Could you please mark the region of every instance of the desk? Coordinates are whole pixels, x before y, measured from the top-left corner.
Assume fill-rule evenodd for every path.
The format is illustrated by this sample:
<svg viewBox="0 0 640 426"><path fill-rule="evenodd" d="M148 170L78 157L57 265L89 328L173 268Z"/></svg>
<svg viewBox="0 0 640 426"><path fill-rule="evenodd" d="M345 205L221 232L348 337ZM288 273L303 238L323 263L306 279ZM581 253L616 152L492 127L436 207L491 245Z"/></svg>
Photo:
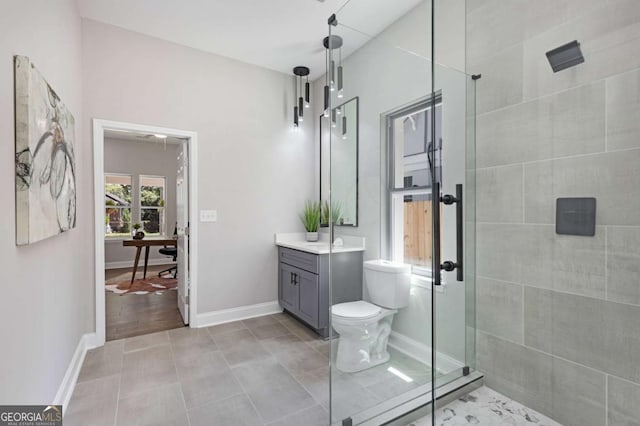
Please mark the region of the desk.
<svg viewBox="0 0 640 426"><path fill-rule="evenodd" d="M135 279L137 269L142 248L145 247L144 272L144 278L146 279L149 251L150 246L177 246L177 240L173 238L168 238L164 236L159 237L150 237L138 240L134 239L123 240L123 246L127 247L129 246L136 247L136 254L132 272L131 285L132 285Z"/></svg>

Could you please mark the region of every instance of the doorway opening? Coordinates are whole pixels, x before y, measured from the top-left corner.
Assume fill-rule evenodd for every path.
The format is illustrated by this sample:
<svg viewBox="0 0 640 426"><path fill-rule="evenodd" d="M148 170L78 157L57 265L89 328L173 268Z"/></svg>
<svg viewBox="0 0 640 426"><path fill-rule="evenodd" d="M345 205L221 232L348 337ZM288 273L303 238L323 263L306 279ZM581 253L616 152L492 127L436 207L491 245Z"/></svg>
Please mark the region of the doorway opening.
<svg viewBox="0 0 640 426"><path fill-rule="evenodd" d="M197 182L196 165L197 136L195 132L97 119L93 121L94 157L95 219L96 345L102 345L106 341L152 333L190 325L195 327L196 257L197 221L193 219L196 208L195 190Z"/></svg>

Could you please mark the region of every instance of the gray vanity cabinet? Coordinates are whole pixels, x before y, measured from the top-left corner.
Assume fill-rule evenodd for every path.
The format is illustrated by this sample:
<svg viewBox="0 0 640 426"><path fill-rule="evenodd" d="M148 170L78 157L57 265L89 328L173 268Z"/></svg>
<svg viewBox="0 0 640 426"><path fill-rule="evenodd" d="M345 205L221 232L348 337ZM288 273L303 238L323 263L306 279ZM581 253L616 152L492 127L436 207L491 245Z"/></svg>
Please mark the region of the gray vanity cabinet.
<svg viewBox="0 0 640 426"><path fill-rule="evenodd" d="M331 304L353 301L362 299L362 252L333 253L334 269L334 280L333 303L329 303L329 253L320 255L283 247L279 247L279 300L281 307L312 328L323 337L329 337L329 308Z"/></svg>
<svg viewBox="0 0 640 426"><path fill-rule="evenodd" d="M296 313L299 309L299 288L296 283L296 275L297 269L291 266L282 263L279 268L279 297L280 303L283 308Z"/></svg>
<svg viewBox="0 0 640 426"><path fill-rule="evenodd" d="M297 275L297 285L299 289L299 309L298 316L314 328L319 328L319 276L305 271L301 271L295 275Z"/></svg>

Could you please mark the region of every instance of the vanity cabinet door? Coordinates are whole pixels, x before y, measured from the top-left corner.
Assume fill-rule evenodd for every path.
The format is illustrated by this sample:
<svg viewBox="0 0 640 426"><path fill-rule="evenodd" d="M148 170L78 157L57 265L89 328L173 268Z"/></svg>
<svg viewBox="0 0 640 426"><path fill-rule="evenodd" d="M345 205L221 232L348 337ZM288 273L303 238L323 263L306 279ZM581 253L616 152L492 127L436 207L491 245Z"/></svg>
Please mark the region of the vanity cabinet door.
<svg viewBox="0 0 640 426"><path fill-rule="evenodd" d="M319 283L318 276L305 271L297 270L298 276L299 304L299 315L309 324L316 328L319 327L318 315L319 311Z"/></svg>
<svg viewBox="0 0 640 426"><path fill-rule="evenodd" d="M285 264L280 264L279 271L279 280L280 302L284 308L297 314L299 307L299 289L297 276L298 270Z"/></svg>

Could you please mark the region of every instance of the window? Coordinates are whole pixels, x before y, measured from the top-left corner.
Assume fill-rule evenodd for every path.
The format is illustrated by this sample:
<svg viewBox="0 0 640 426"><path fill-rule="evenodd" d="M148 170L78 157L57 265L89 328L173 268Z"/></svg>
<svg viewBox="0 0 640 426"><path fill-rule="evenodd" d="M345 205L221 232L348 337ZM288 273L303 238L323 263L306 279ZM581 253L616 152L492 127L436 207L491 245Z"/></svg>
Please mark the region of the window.
<svg viewBox="0 0 640 426"><path fill-rule="evenodd" d="M105 175L105 235L108 237L129 236L131 231L132 221L131 200L132 202L132 177L128 175Z"/></svg>
<svg viewBox="0 0 640 426"><path fill-rule="evenodd" d="M164 208L165 204L165 177L144 176L140 176L140 216L143 229L146 235L156 235L165 234L165 212Z"/></svg>
<svg viewBox="0 0 640 426"><path fill-rule="evenodd" d="M431 181L430 162L434 162L436 169L436 177L441 183L441 153L442 149L441 126L442 106L441 99L437 97L435 114L436 126L435 142L432 139L432 125L431 100L424 101L388 115L389 173L389 193L390 207L389 222L391 253L393 260L413 265L413 274L431 275L432 249ZM428 153L435 144L435 158L430 158Z"/></svg>
<svg viewBox="0 0 640 426"><path fill-rule="evenodd" d="M105 237L130 237L132 229L135 224L140 223L146 235L159 235L166 234L165 217L166 177L153 176L136 176L116 174L105 174Z"/></svg>

